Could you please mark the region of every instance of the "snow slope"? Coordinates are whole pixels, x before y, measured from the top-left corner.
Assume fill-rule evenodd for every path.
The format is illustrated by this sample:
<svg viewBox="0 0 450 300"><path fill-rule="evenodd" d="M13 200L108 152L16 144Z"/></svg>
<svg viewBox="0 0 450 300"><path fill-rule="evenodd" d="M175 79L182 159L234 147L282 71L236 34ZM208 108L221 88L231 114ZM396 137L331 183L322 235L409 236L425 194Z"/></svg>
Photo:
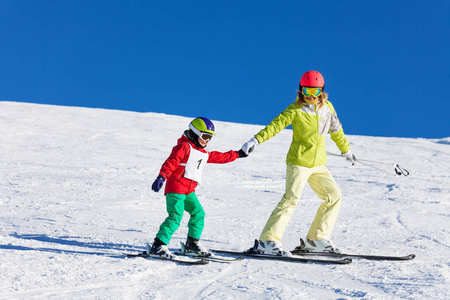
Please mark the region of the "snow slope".
<svg viewBox="0 0 450 300"><path fill-rule="evenodd" d="M341 157L329 157L328 166L342 190L344 197L340 215L332 238L336 245L350 252L377 254L417 254L417 259L407 262L394 262L357 260L346 266L307 264L249 259L233 264L211 263L205 266L182 266L167 262L124 258L122 251L142 251L146 242L151 242L166 214L164 194L151 192L151 185L164 161L192 118L161 114L0 102L0 299L321 299L450 299L450 209L450 137L436 140L358 136L348 136L354 153L360 158L398 163L411 172L409 177L395 177L360 164L353 167ZM251 246L260 233L268 217L284 193L285 159L292 132L284 129L279 135L259 146L251 156L226 165L207 165L203 184L196 189L207 214L203 243L210 248L235 249L242 250ZM284 248L291 249L298 245L298 239L305 236L320 201L307 186L283 238ZM209 145L209 149L223 151L237 149L263 126L249 125L215 121L217 135ZM187 215L169 246L174 249L186 238ZM328 138L328 152L339 152L332 141Z"/></svg>

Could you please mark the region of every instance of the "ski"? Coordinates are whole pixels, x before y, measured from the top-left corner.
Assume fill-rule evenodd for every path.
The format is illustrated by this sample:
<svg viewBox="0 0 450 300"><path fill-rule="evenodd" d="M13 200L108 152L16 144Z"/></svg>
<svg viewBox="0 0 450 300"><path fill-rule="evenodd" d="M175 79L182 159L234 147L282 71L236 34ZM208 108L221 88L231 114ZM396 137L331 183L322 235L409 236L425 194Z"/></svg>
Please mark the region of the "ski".
<svg viewBox="0 0 450 300"><path fill-rule="evenodd" d="M197 254L193 253L188 253L177 250L177 251L172 252L176 255L185 256L192 258L199 258L210 261L217 262L230 263L240 261L241 261L245 258L243 256L231 258L227 258L215 255L207 256Z"/></svg>
<svg viewBox="0 0 450 300"><path fill-rule="evenodd" d="M352 262L352 258L332 259L326 259L310 258L294 256L292 257L276 256L274 255L260 254L244 251L217 250L211 250L212 252L224 254L251 257L263 259L278 260L294 262L302 262L307 263L309 262L313 263L336 264L348 264Z"/></svg>
<svg viewBox="0 0 450 300"><path fill-rule="evenodd" d="M129 253L122 253L128 257L141 257L147 259L156 259L173 262L180 264L191 265L204 265L209 263L209 260L203 259L204 258L197 259L191 258L187 259L183 259L178 257L172 258L171 259L162 257L158 255L154 255L145 253L139 253L135 254Z"/></svg>
<svg viewBox="0 0 450 300"><path fill-rule="evenodd" d="M193 253L185 252L185 244L182 242L180 242L181 246L181 249L178 249L172 252L176 255L181 255L193 258L200 258L215 262L230 263L240 261L244 259L244 257L243 256L232 258L227 258L219 256L213 255L205 256L207 255L202 255L195 253Z"/></svg>
<svg viewBox="0 0 450 300"><path fill-rule="evenodd" d="M304 250L305 246L304 239L300 238L300 245L290 252L294 255L302 257L309 256L334 257L332 258L356 258L372 260L387 260L394 261L411 260L415 258L415 254L412 254L404 256L395 256L377 255L355 254L342 253L324 252L311 252L307 250Z"/></svg>
<svg viewBox="0 0 450 300"><path fill-rule="evenodd" d="M303 252L294 250L290 252L297 257L314 256L330 257L339 258L356 258L372 260L379 260L400 261L411 260L415 258L415 254L413 254L402 256L395 256L377 255L355 254L350 254L344 253L340 254L336 253L321 253L307 252Z"/></svg>

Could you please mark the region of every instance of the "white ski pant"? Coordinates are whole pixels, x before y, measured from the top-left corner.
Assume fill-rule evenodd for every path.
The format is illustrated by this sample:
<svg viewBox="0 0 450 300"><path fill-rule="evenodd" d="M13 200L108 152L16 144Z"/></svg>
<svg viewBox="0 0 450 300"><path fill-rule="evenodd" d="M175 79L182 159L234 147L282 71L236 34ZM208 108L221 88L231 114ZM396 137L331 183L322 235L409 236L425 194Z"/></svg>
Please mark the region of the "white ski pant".
<svg viewBox="0 0 450 300"><path fill-rule="evenodd" d="M340 190L331 174L325 165L310 168L289 164L287 164L286 179L286 188L284 196L273 211L266 224L260 236L260 240L265 241L281 241L283 235L286 227L290 220L301 196L304 186L308 182L313 191L324 201L319 207L314 220L306 237L314 240L321 240L325 237L330 238L333 229L340 209L341 199L341 194Z"/></svg>

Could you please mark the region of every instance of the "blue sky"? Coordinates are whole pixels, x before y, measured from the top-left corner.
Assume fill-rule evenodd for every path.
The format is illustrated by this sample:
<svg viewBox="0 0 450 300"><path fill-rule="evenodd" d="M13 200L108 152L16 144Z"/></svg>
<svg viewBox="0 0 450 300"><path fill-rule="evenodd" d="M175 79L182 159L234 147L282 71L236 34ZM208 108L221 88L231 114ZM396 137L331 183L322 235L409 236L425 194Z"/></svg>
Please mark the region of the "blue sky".
<svg viewBox="0 0 450 300"><path fill-rule="evenodd" d="M293 101L301 75L308 70L316 70L324 74L327 91L347 134L377 136L441 138L450 136L450 101L447 90L450 80L450 1L394 1L159 1L49 1L0 0L0 100L164 113L192 117L203 116L216 120L265 125Z"/></svg>

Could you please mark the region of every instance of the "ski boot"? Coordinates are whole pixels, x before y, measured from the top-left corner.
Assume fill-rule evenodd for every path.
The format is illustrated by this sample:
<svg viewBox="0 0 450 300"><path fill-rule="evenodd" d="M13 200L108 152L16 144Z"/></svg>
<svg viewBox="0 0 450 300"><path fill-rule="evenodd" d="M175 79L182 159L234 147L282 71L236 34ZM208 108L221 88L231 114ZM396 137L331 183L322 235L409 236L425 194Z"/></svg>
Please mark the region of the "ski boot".
<svg viewBox="0 0 450 300"><path fill-rule="evenodd" d="M168 246L158 238L154 238L154 242L151 247L149 244L147 244L145 253L154 255L158 255L164 258L171 259L177 257L173 254L171 252L168 248Z"/></svg>
<svg viewBox="0 0 450 300"><path fill-rule="evenodd" d="M188 236L186 242L184 251L187 253L194 253L200 255L198 256L202 256L207 257L212 255L212 253L204 246L199 242L199 239L192 238Z"/></svg>
<svg viewBox="0 0 450 300"><path fill-rule="evenodd" d="M265 241L255 240L255 243L253 247L248 250L248 252L252 253L261 254L272 255L277 256L292 257L292 254L288 251L287 251L282 247L281 242L271 241Z"/></svg>
<svg viewBox="0 0 450 300"><path fill-rule="evenodd" d="M307 252L312 253L331 253L342 254L343 252L336 247L330 239L326 238L325 238L321 240L314 240L308 239L304 240L300 238L300 245L295 248L293 252L296 253L303 253Z"/></svg>

